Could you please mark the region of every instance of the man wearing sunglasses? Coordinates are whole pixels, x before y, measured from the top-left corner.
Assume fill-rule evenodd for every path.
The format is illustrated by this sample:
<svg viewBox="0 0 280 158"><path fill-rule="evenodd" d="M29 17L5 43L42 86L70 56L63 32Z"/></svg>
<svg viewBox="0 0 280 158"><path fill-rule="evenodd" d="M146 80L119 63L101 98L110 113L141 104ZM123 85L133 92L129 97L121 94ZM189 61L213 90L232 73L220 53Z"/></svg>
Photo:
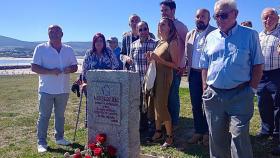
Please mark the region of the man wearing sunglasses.
<svg viewBox="0 0 280 158"><path fill-rule="evenodd" d="M252 148L251 146L249 134L249 123L254 111L253 100L255 92L262 75L262 68L264 61L261 50L258 34L256 31L249 28L238 25L236 20L238 12L235 0L220 0L215 3L214 10L214 18L216 21L218 29L211 32L206 38L206 44L200 59L200 65L202 69L203 95L202 97L207 121L209 128L209 143L210 157L215 158L219 157L226 158L230 157L235 158L253 158Z"/></svg>
<svg viewBox="0 0 280 158"><path fill-rule="evenodd" d="M131 62L132 71L138 72L140 76L140 84L141 88L140 97L141 101L140 110L141 115L140 116L140 129L141 135L147 128L151 128L153 127L148 127L148 120L151 122L154 120L154 116L149 116L149 120L147 115L148 115L147 111L144 107L146 101L143 96L145 95L144 90L144 77L147 71L148 67L148 61L146 57L146 53L154 50L156 46L156 42L154 39L150 38L149 32L149 28L147 22L143 21L142 21L138 23L136 28L138 33L139 39L135 41L131 44L131 48L129 59ZM154 109L150 106L148 110L149 114L151 114ZM150 129L151 132L154 129Z"/></svg>
<svg viewBox="0 0 280 158"><path fill-rule="evenodd" d="M280 81L279 77L280 71L280 49L279 51L280 43L280 26L278 23L279 18L276 9L272 8L265 8L262 13L261 18L263 23L264 29L259 35L262 52L264 56L264 69L262 78L258 87L258 93L257 91L258 99L258 103L261 120L261 128L259 133L257 136L261 138L267 138L272 135L274 139L277 140L279 139L279 132L280 100ZM279 147L278 152L280 156L280 149Z"/></svg>
<svg viewBox="0 0 280 158"><path fill-rule="evenodd" d="M205 44L205 39L208 34L212 31L217 29L209 24L210 18L210 12L206 9L199 9L196 11L195 20L196 28L189 32L186 37L185 52L187 56L187 69L190 93L191 102L194 121L194 126L195 132L192 137L187 142L191 144L198 143L199 140L202 139L203 145L208 146L208 139L209 141L208 132L208 127L205 115L203 114L202 105L202 85L201 70L199 66L199 62L202 51Z"/></svg>
<svg viewBox="0 0 280 158"><path fill-rule="evenodd" d="M141 19L138 15L134 14L132 14L129 18L129 25L131 29L131 31L126 32L123 34L122 45L121 55L120 56L121 60L125 65L124 69L130 70L131 61L129 57L130 49L131 44L135 41L139 39L137 28L137 24L141 21ZM149 36L154 39L155 39L155 36L151 33L149 33Z"/></svg>

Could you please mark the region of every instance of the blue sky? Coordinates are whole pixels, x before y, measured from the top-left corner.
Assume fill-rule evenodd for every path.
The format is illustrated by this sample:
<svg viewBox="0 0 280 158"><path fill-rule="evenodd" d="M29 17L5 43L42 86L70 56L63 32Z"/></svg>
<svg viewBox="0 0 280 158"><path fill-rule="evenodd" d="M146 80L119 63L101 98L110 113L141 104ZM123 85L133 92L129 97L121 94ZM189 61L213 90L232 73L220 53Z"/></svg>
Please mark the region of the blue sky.
<svg viewBox="0 0 280 158"><path fill-rule="evenodd" d="M45 0L2 0L0 3L1 4L0 15L0 35L2 35L26 41L43 41L48 39L47 32L47 27L51 24L58 24L62 26L64 33L63 41L91 41L92 37L95 33L100 32L104 34L107 39L110 36L116 36L120 39L122 37L122 33L129 30L128 21L128 16L134 13L139 15L141 19L147 21L150 27L150 31L156 34L157 24L160 18L160 8L159 6L160 0ZM260 18L260 14L265 7L280 7L280 0L237 0L237 3L239 11L238 22L246 20L252 20L254 27L257 31L262 31L262 26ZM215 0L175 0L177 6L176 13L176 17L183 22L190 29L194 29L194 17L195 11L199 8L204 8L209 9L212 16ZM211 24L216 26L215 20L211 19Z"/></svg>

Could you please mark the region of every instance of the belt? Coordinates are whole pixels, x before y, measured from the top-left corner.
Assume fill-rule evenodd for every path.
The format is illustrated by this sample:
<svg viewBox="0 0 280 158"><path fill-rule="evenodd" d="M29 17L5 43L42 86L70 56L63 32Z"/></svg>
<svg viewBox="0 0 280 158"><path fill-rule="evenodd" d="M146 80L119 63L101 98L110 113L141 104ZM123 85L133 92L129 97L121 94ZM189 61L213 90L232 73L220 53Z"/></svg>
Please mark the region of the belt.
<svg viewBox="0 0 280 158"><path fill-rule="evenodd" d="M213 88L214 89L226 91L237 90L238 89L242 89L249 85L249 82L246 82L242 83L235 87L230 89L223 89L217 88L211 85L209 87Z"/></svg>
<svg viewBox="0 0 280 158"><path fill-rule="evenodd" d="M201 72L201 69L191 68L191 71L200 72Z"/></svg>

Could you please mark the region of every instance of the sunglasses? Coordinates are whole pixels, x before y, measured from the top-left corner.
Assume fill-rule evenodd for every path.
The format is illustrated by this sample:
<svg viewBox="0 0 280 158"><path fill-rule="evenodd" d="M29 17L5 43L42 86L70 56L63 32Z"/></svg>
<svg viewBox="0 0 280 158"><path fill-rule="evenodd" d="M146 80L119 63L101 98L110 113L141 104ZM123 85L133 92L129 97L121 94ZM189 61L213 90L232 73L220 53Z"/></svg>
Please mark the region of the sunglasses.
<svg viewBox="0 0 280 158"><path fill-rule="evenodd" d="M216 21L219 17L221 20L225 20L228 19L229 15L233 10L226 13L224 13L214 14L213 17Z"/></svg>
<svg viewBox="0 0 280 158"><path fill-rule="evenodd" d="M141 28L140 27L139 32L147 31L149 29L145 27L146 28Z"/></svg>

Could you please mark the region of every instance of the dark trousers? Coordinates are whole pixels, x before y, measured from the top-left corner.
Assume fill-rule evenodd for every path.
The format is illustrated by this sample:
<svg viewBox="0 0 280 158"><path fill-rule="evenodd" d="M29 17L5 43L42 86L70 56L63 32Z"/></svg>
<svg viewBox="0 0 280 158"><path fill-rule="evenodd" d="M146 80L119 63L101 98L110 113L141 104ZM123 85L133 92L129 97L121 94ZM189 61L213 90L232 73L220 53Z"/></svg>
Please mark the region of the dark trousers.
<svg viewBox="0 0 280 158"><path fill-rule="evenodd" d="M168 108L172 121L172 126L177 126L179 122L180 105L179 88L180 88L181 76L179 73L178 75L176 70L174 70L173 73L173 78L171 86L169 92L168 104Z"/></svg>
<svg viewBox="0 0 280 158"><path fill-rule="evenodd" d="M203 112L202 105L202 93L203 95L202 87L202 83L201 72L197 71L196 71L193 69L190 70L189 79L189 85L190 95L192 107L193 116L194 120L194 125L195 133L202 134L206 134L208 131L208 127L206 119L206 117Z"/></svg>
<svg viewBox="0 0 280 158"><path fill-rule="evenodd" d="M265 71L264 72L262 78L258 86L258 92L257 90L258 99L258 103L259 111L261 119L261 126L260 133L265 134L270 134L270 135L279 133L279 124L280 110L279 112L280 106L280 95L279 91L280 87L280 69L275 69L277 70Z"/></svg>

